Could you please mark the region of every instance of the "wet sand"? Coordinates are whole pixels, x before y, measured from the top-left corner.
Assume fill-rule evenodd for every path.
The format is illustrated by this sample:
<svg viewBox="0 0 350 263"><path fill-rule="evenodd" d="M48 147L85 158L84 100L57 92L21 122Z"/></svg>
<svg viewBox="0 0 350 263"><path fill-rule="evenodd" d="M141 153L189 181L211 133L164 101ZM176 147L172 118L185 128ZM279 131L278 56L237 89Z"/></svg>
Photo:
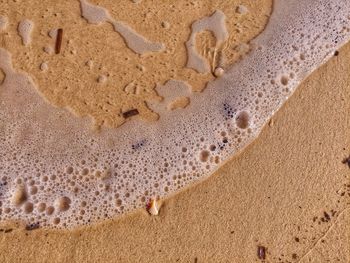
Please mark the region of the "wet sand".
<svg viewBox="0 0 350 263"><path fill-rule="evenodd" d="M99 1L99 5L110 17L121 21L140 34L155 42L161 43L165 47L162 52L147 52L140 54L128 48L123 37L114 31L111 22L89 23L83 15L79 1L73 1L68 4L50 0L43 5L39 0L27 0L23 2L7 2L0 11L0 15L8 16L9 24L6 30L0 32L0 45L12 54L15 69L20 69L31 75L40 94L53 105L62 108L67 108L78 116L89 116L94 120L96 127L118 127L126 121L122 114L132 109L138 109L139 117L144 121L156 121L160 115L149 108L149 104L158 104L162 99L155 90L156 86L165 84L170 79L186 81L192 92L201 92L205 87L207 82L215 79L210 71L199 74L196 70L185 67L187 59L185 43L191 32L191 24L195 21L213 14L217 9L225 13L229 38L222 47L226 60L224 64L231 65L250 50L250 40L254 38L264 29L272 9L272 0L265 0L257 2L232 0L228 1L200 1L189 4L188 1L177 1L176 7L166 1L156 5L152 2L145 1L141 4L136 4L131 1L123 1L118 4L111 0ZM212 34L198 33L196 44L204 57L216 64L208 56L211 49L216 48L216 42ZM32 22L31 42L26 47L17 31L18 25L15 21L21 21L25 18ZM63 29L62 46L59 54L54 54L57 28ZM242 15L235 7L244 4L248 10ZM91 4L97 4L98 1L87 1Z"/></svg>
<svg viewBox="0 0 350 263"><path fill-rule="evenodd" d="M275 116L256 141L241 154L226 164L207 180L165 201L159 216L150 217L145 211L139 211L116 220L71 231L35 230L6 229L0 233L0 262L259 262L264 260L258 258L258 247L264 247L266 252L266 262L349 262L350 223L350 168L342 162L350 153L350 77L348 73L350 69L350 43L333 58L309 77Z"/></svg>

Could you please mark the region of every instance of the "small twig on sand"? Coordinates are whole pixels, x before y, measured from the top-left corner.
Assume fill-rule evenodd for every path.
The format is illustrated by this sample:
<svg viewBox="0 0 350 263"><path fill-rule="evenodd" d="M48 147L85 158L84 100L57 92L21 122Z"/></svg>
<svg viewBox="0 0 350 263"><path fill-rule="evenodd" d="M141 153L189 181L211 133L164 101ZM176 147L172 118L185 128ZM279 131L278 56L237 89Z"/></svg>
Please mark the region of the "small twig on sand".
<svg viewBox="0 0 350 263"><path fill-rule="evenodd" d="M123 116L126 120L126 118L130 118L131 117L139 114L139 111L137 109L134 109L130 110L126 112L122 113Z"/></svg>
<svg viewBox="0 0 350 263"><path fill-rule="evenodd" d="M63 29L61 28L57 30L57 34L55 48L55 53L58 54L60 53L62 44L63 33Z"/></svg>

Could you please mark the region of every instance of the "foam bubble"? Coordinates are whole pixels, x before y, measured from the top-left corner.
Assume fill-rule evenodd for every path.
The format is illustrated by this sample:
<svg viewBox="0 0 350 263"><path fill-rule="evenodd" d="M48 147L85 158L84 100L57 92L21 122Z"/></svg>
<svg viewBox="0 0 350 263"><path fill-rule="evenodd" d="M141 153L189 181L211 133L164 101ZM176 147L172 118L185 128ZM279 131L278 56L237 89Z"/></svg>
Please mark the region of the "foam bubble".
<svg viewBox="0 0 350 263"><path fill-rule="evenodd" d="M248 128L249 124L249 118L250 120L249 114L245 111L243 111L238 113L236 119L236 123L237 127L241 128L239 129L244 129Z"/></svg>
<svg viewBox="0 0 350 263"><path fill-rule="evenodd" d="M25 189L23 185L17 185L12 196L12 203L16 206L18 206L22 204L26 201L27 197L27 195Z"/></svg>
<svg viewBox="0 0 350 263"><path fill-rule="evenodd" d="M61 212L69 210L71 203L71 199L65 196L61 197L56 200L56 206L59 212L60 210Z"/></svg>
<svg viewBox="0 0 350 263"><path fill-rule="evenodd" d="M0 48L0 68L3 73L3 82L0 87L1 124L0 137L1 220L15 219L24 221L28 226L67 227L89 224L105 218L111 218L147 205L148 201L161 199L196 181L205 179L224 161L254 140L268 120L291 95L303 79L332 56L337 49L350 39L350 21L348 17L350 6L346 1L275 1L274 11L266 29L253 43L254 48L249 56L226 70L223 76L210 83L203 93L193 95L186 83L173 80L158 86L157 91L164 92L165 98L159 105L162 118L156 123L141 123L136 120L131 121L117 129L107 129L96 132L92 131L90 119L74 117L68 110L53 107L42 99L30 77L12 67L11 56L6 50ZM180 97L191 98L191 104L180 110L167 111L167 106ZM136 93L137 87L129 87L128 91ZM93 68L93 62L87 66Z"/></svg>

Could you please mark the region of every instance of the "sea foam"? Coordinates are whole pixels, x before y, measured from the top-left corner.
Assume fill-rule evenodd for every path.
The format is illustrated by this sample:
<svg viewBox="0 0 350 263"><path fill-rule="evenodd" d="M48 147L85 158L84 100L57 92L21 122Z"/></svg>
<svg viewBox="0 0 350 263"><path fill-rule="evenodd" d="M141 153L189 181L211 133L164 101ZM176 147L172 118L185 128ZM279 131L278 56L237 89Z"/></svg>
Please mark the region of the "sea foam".
<svg viewBox="0 0 350 263"><path fill-rule="evenodd" d="M150 199L164 198L195 182L205 179L223 163L254 140L269 119L293 93L302 80L331 57L335 51L350 39L350 4L347 0L338 1L316 0L281 0L275 2L273 13L265 30L254 42L254 48L248 56L230 67L222 77L210 83L204 92L191 97L191 104L184 109L162 112L160 120L154 123L129 122L117 129L106 129L97 134L90 130L90 119L76 117L66 110L53 107L39 95L30 76L13 68L11 62L11 56L5 49L0 49L0 68L4 76L0 89L0 217L1 221L10 220L20 220L29 225L69 228L116 216L145 206ZM185 83L170 80L166 85L173 86L180 92L188 89Z"/></svg>

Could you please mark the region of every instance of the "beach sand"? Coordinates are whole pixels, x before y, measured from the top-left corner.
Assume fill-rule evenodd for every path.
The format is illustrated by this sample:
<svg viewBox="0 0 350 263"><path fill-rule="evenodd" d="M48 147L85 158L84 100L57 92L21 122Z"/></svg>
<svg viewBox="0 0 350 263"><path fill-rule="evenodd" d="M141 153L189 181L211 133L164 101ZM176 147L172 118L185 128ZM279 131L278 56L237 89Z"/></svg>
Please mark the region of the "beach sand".
<svg viewBox="0 0 350 263"><path fill-rule="evenodd" d="M264 0L257 2L249 0L205 1L189 2L182 0L176 2L176 8L169 0L156 4L151 1L145 1L141 4L136 4L131 1L122 1L116 4L114 0L96 1L88 1L105 9L113 19L119 20L148 38L166 46L164 52L147 52L143 54L136 53L127 47L124 39L114 31L110 22L105 22L98 25L89 23L83 18L79 0L68 3L51 0L42 5L40 0L27 0L22 2L10 1L4 4L0 11L0 15L8 16L9 22L6 30L0 32L0 46L12 53L14 69L26 71L32 77L40 94L52 104L61 108L67 108L79 116L91 116L96 126L117 127L126 122L121 113L133 109L137 109L142 120L147 121L156 121L159 116L149 108L149 104L160 102L162 98L155 91L156 86L165 84L169 79L186 81L193 92L203 91L207 82L215 78L211 72L200 74L194 70L186 67L187 56L185 43L191 32L191 24L195 21L211 15L217 10L221 10L224 14L229 37L224 46L217 48L214 36L207 31L196 35L196 46L206 54L202 54L212 65L226 64L231 65L250 50L249 41L255 37L264 29L272 9L272 0ZM32 42L25 47L17 30L19 24L14 21L21 21L25 18L31 19L33 25ZM55 33L58 28L62 29L62 49L59 54L52 54L56 38ZM217 53L223 53L226 62L219 63L208 57L214 47ZM235 7L244 4L248 11L242 15Z"/></svg>
<svg viewBox="0 0 350 263"><path fill-rule="evenodd" d="M40 229L29 231L17 229L0 233L0 262L260 262L257 253L259 246L266 248L266 262L350 262L350 167L342 162L350 153L350 61L350 43L343 48L325 65L320 68L307 79L264 129L259 138L240 154L227 163L207 180L176 195L165 202L158 216L151 216L142 210L115 220L70 231Z"/></svg>

